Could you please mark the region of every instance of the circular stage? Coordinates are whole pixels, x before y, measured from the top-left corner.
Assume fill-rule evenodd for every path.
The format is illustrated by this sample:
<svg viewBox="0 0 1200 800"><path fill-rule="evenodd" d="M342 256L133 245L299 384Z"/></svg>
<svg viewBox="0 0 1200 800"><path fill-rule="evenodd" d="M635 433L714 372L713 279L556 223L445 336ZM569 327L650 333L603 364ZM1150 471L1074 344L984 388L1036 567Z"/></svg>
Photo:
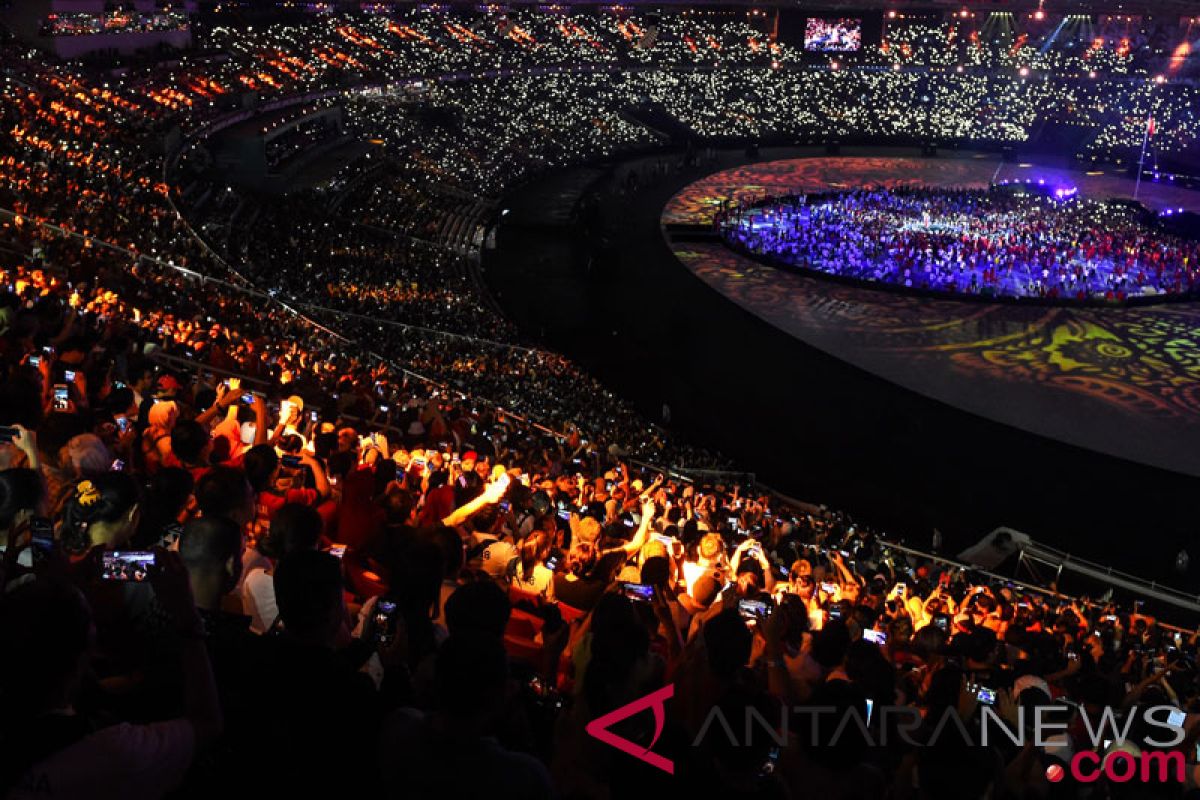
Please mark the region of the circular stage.
<svg viewBox="0 0 1200 800"><path fill-rule="evenodd" d="M1017 183L1000 183L985 189L919 186L896 188L869 187L778 197L722 210L716 225L726 245L772 265L874 288L993 301L1117 304L1153 302L1194 296L1200 279L1200 241L1180 230L1183 216L1156 215L1128 201L1081 198L1075 186L1050 184L1043 178Z"/></svg>
<svg viewBox="0 0 1200 800"><path fill-rule="evenodd" d="M1200 475L1200 301L1120 308L1046 306L1004 303L983 303L882 291L774 268L728 248L715 233L713 222L722 209L778 196L845 191L868 186L988 187L999 182L1042 178L1076 186L1081 198L1100 200L1133 196L1134 181L1120 176L1003 163L986 155L926 159L870 156L814 157L753 164L720 172L689 185L667 203L660 221L676 257L709 286L775 327L842 360L906 388L986 418L1089 449L1192 475ZM1143 183L1138 199L1152 211L1200 210L1200 193L1165 184Z"/></svg>

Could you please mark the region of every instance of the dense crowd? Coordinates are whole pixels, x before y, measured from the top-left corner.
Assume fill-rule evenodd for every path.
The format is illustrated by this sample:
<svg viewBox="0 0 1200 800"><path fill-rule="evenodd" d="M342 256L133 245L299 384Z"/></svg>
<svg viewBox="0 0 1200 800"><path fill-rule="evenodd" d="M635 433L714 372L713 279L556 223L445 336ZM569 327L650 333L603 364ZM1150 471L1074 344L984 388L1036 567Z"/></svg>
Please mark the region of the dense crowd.
<svg viewBox="0 0 1200 800"><path fill-rule="evenodd" d="M47 37L72 36L85 36L103 34L114 35L163 31L185 31L189 29L190 22L187 14L167 8L151 13L120 9L108 12L70 11L49 14L40 22L39 35Z"/></svg>
<svg viewBox="0 0 1200 800"><path fill-rule="evenodd" d="M979 189L879 188L778 199L724 212L717 223L725 236L737 246L784 264L852 279L931 291L999 297L1118 301L1131 298L1187 295L1195 290L1200 259L1200 243L1156 228L1126 204L1080 199L1074 189L1055 189L1036 184Z"/></svg>
<svg viewBox="0 0 1200 800"><path fill-rule="evenodd" d="M1132 754L1163 748L1142 715L1149 706L1177 708L1179 773L1154 788L1165 797L1192 785L1197 637L1172 630L1138 608L1069 598L893 548L836 514L790 508L739 484L672 478L421 386L381 388L351 363L337 365L339 397L314 403L304 380L223 379L213 364L157 365L159 318L129 319L115 291L32 270L6 273L0 480L1 582L3 789L8 796L200 796L237 779L239 791L382 792L390 796L614 797L691 788L767 797L803 796L816 785L847 797L1041 796L1049 769L1087 751ZM591 738L590 721L670 685L661 728L621 728L621 734L673 762L673 778ZM990 712L1015 730L1039 706L1062 723L1061 733L1042 746L978 745L976 726ZM248 312L191 287L195 307L226 320ZM259 337L239 342L288 364L288 339ZM865 721L850 734L809 719L830 710ZM147 269L138 303L179 288ZM1107 707L1116 716L1108 745L1088 738ZM890 728L899 708L919 721L905 738ZM949 718L966 740L938 732ZM384 424L384 398L402 410Z"/></svg>
<svg viewBox="0 0 1200 800"><path fill-rule="evenodd" d="M602 798L693 789L745 796L938 797L1047 795L1046 770L1090 749L1155 749L1138 709L1163 705L1197 711L1196 637L1175 633L1138 607L1070 598L893 549L835 513L790 507L730 478L700 478L721 460L652 426L567 359L527 344L492 307L455 240L472 240L476 200L544 169L656 141L624 114L631 103L649 99L705 135L891 134L925 124L945 136L1020 140L1031 135L1040 110L1057 107L1082 127L1104 129L1157 56L1096 47L1102 77L1035 80L996 71L1037 61L941 60L947 47L1017 58L1034 44L990 46L938 25L868 55L898 69L805 69L800 54L740 18L537 13L457 15L426 8L384 17L317 16L309 25L211 31L205 46L226 54L140 71L110 85L6 43L0 150L0 626L0 795L154 797L239 792ZM192 132L255 93L265 99L333 88L344 90L347 130L380 139L379 150L328 185L277 202L212 184L200 146L164 182L160 149L176 126ZM953 746L937 732L946 715L970 728L987 707L1018 728L1021 709L1052 705L1067 723L1052 747ZM673 760L680 783L588 734L590 721L667 686L676 687L658 731L637 721L619 733ZM1194 138L1187 85L1152 85L1153 103L1176 103L1160 128L1183 148ZM808 736L807 712L832 707L864 718L864 734ZM868 747L894 705L921 716L913 739ZM711 720L715 708L739 722L753 712L772 732L735 745ZM1111 746L1089 741L1083 728L1108 707L1130 731ZM1195 769L1196 716L1185 716L1178 750ZM1046 69L1078 69L1067 50L1048 46ZM395 92L367 91L354 84L404 85Z"/></svg>
<svg viewBox="0 0 1200 800"><path fill-rule="evenodd" d="M254 26L253 30L222 28L207 32L201 46L230 55L224 60L182 58L179 66L133 74L129 84L168 110L185 113L190 124L238 105L244 92L270 97L348 87L348 124L367 138L381 138L443 179L492 193L540 168L647 145L656 138L624 113L643 101L659 105L699 137L712 139L767 138L812 140L886 137L1019 143L1061 136L1074 153L1085 159L1136 161L1150 117L1155 120L1151 151L1165 156L1193 151L1200 129L1191 77L1196 59L1176 55L1188 32L1169 23L1105 19L1098 23L1029 22L1026 30L1003 14L937 21L919 17L886 20L882 40L848 64L825 56L815 62L803 50L773 36L765 17L720 14L632 15L525 12L481 16L423 8L397 16L317 17L307 24ZM455 76L451 81L422 80L436 76ZM447 119L468 135L456 136Z"/></svg>

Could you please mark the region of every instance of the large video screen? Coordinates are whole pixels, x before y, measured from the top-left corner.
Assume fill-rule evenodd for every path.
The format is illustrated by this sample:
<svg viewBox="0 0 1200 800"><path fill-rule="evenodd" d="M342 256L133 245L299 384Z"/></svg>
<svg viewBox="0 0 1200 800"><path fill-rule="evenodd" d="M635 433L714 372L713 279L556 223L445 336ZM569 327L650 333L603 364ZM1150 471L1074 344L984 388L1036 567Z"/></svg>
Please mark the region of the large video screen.
<svg viewBox="0 0 1200 800"><path fill-rule="evenodd" d="M862 18L825 18L809 17L806 22L804 45L806 51L827 52L856 52L862 47Z"/></svg>

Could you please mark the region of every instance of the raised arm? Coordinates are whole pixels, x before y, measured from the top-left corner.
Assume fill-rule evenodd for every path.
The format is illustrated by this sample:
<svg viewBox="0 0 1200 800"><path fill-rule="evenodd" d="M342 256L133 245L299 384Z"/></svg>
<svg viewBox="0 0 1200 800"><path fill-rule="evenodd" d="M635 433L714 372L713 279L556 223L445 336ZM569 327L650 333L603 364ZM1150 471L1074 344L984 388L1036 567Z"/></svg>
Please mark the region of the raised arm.
<svg viewBox="0 0 1200 800"><path fill-rule="evenodd" d="M456 527L464 522L477 512L486 506L497 503L508 489L510 480L508 475L504 474L487 485L482 493L472 500L456 509L449 515L442 520L442 524L448 527Z"/></svg>
<svg viewBox="0 0 1200 800"><path fill-rule="evenodd" d="M612 550L623 550L627 556L631 556L639 551L645 544L656 510L653 501L647 499L642 505L642 516L640 525L630 541Z"/></svg>

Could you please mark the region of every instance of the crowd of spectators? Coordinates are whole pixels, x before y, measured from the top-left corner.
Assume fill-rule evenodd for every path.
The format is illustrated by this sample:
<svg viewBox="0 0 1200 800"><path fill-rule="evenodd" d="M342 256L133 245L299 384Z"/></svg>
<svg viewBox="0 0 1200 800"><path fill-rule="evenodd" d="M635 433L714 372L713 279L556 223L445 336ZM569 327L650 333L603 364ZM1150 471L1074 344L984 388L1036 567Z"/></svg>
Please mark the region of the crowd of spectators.
<svg viewBox="0 0 1200 800"><path fill-rule="evenodd" d="M790 506L735 483L668 476L423 387L395 387L400 415L382 420L379 388L340 364L337 399L314 404L304 380L222 379L212 365L157 366L156 318L139 327L112 290L94 297L68 276L16 271L0 276L7 288L0 464L1 585L3 792L13 797L107 793L120 797L199 796L237 777L240 791L379 792L392 796L613 797L688 788L770 797L803 796L816 785L847 797L1041 796L1049 769L1085 750L1154 750L1155 733L1138 716L1149 705L1178 708L1186 782L1156 785L1157 796L1176 796L1192 784L1197 724L1196 636L1163 625L1136 604L1070 598L894 548L838 514ZM675 689L659 736L639 726L621 733L673 760L675 780L590 737L590 721L670 684ZM948 714L972 731L985 706L1018 729L1022 709L1046 708L1063 719L1063 734L1043 747L950 744L935 725ZM867 719L863 733L809 732L808 718L829 707ZM927 719L912 735L880 744L894 706ZM1115 744L1093 745L1085 733L1108 707L1124 733ZM763 719L758 736L734 742L710 720L717 711L728 720ZM250 311L193 290L192 303L223 318ZM145 269L141 302L173 289Z"/></svg>
<svg viewBox="0 0 1200 800"><path fill-rule="evenodd" d="M189 16L181 11L173 11L168 8L152 12L142 12L130 10L116 10L104 12L78 11L64 11L50 14L42 20L38 35L46 37L81 36L104 34L123 34L162 31L184 31L190 28Z"/></svg>
<svg viewBox="0 0 1200 800"><path fill-rule="evenodd" d="M1175 633L1138 607L1064 597L892 549L836 514L789 507L729 478L700 478L715 457L665 435L562 356L526 345L490 308L440 234L448 199L506 187L536 170L648 141L620 112L631 95L670 105L679 85L708 82L688 113L721 125L712 110L739 80L748 99L810 79L812 103L845 101L844 125L866 124L867 86L921 85L980 124L1027 136L1038 106L1071 84L953 69L937 81L900 70L802 69L795 55L743 21L529 13L459 17L415 9L398 17L318 17L308 26L215 32L229 58L159 68L110 85L6 44L0 172L0 642L0 793L9 796L184 796L236 791L440 796L611 797L675 791L664 774L589 736L590 721L669 684L677 687L660 734L634 726L622 734L670 755L687 786L732 795L879 797L1045 796L1047 769L1090 747L1082 718L1110 706L1131 723L1124 751L1150 747L1136 710L1154 704L1197 712L1196 636ZM392 193L350 181L346 192L270 204L224 190L193 210L190 187L162 183L161 142L176 125L192 130L245 90L270 96L407 77L553 66L574 59L597 69L438 83L420 104L348 99L349 130L381 126ZM1071 722L1055 746L948 748L929 725L916 734L926 746L806 737L799 722L781 746L766 737L735 746L707 722L713 709L780 722L826 706L860 711L897 705L970 723L987 704L1012 721L1021 707L1056 706ZM217 210L232 218L220 242L202 242L171 202L178 199L201 230ZM1198 717L1186 715L1181 750L1194 768ZM430 108L458 114L457 138ZM983 113L1001 97L1021 108ZM755 118L735 104L725 120ZM1144 86L1107 77L1096 86Z"/></svg>

